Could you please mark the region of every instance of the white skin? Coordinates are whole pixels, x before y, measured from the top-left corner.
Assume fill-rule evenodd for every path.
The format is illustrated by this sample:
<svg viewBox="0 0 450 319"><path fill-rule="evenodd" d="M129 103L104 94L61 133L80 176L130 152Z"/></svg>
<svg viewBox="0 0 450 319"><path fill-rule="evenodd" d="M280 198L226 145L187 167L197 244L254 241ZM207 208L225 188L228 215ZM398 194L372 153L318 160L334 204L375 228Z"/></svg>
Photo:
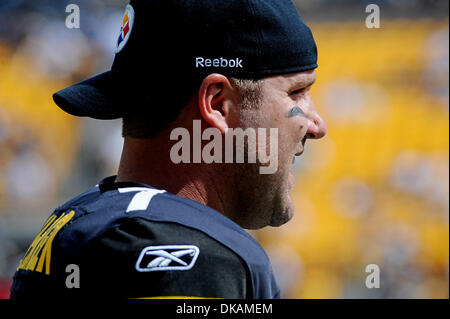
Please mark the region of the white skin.
<svg viewBox="0 0 450 319"><path fill-rule="evenodd" d="M293 218L294 206L289 194L293 187L294 178L289 171L294 157L303 154L305 139L318 139L326 135L326 124L318 114L309 93L316 76L315 71L297 73L266 77L264 81L261 104L252 108L242 109L239 94L226 77L219 74L211 74L203 80L198 92L183 110L178 118L164 131L155 138L147 139L125 138L124 148L116 181L130 181L141 182L193 200L214 208L244 228L255 229L269 225L280 226ZM260 163L232 164L208 164L204 163L174 164L170 158L170 149L176 141L170 141L170 130L179 127L185 127L192 134L193 120L201 120L202 130L212 126L223 133L229 128L278 128L278 169L274 174L262 175L259 171Z"/></svg>

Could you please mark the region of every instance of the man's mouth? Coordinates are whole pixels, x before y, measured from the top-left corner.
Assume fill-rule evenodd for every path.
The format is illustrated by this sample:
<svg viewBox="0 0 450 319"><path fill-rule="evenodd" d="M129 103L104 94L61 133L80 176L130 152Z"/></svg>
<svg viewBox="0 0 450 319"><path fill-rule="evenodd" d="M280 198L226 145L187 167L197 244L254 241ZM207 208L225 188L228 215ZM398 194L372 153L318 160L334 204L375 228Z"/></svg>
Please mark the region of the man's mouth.
<svg viewBox="0 0 450 319"><path fill-rule="evenodd" d="M300 156L304 152L305 144L307 139L307 135L306 134L302 140L301 139L301 144L297 147L293 162L294 164L295 156Z"/></svg>
<svg viewBox="0 0 450 319"><path fill-rule="evenodd" d="M292 164L296 163L295 162L296 157L301 156L303 153L304 151L304 147L306 139L305 137L302 141L301 145L298 146L292 160Z"/></svg>
<svg viewBox="0 0 450 319"><path fill-rule="evenodd" d="M295 184L295 179L294 175L290 172L289 171L288 182L288 192L291 192Z"/></svg>
<svg viewBox="0 0 450 319"><path fill-rule="evenodd" d="M291 169L289 173L288 180L288 186L289 192L292 190L295 184L295 178L293 174L293 169L295 162L296 157L302 155L304 151L304 147L306 142L307 136L305 135L301 142L301 145L299 145L294 156L293 157L292 162Z"/></svg>
<svg viewBox="0 0 450 319"><path fill-rule="evenodd" d="M303 154L304 150L304 146L302 144L301 146L298 146L297 150L296 148L296 152L294 157L295 159L295 156L301 156Z"/></svg>

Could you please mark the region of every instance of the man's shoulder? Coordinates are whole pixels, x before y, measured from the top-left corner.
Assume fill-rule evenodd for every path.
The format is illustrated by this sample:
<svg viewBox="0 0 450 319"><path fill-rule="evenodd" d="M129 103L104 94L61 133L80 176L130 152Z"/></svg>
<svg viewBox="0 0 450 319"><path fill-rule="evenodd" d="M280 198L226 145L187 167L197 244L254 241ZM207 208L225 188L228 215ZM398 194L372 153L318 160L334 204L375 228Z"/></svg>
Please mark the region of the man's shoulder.
<svg viewBox="0 0 450 319"><path fill-rule="evenodd" d="M180 221L164 218L158 211L169 210L176 215L198 209L178 200L176 196L159 192L152 188L128 185L114 189L104 189L100 184L56 209L46 222L19 266L15 276L11 295L16 298L53 294L71 294L83 296L99 293L105 296L132 298L159 296L187 296L229 298L252 298L253 292L249 271L243 258L223 244L199 229L185 225ZM67 290L65 286L66 270L67 265L77 265L82 275L81 289Z"/></svg>
<svg viewBox="0 0 450 319"><path fill-rule="evenodd" d="M148 223L169 223L173 229L181 227L195 229L213 238L233 250L240 255L244 254L251 258L253 263L259 263L263 264L267 262L267 256L259 244L245 230L222 214L211 208L195 201L172 194L163 190L159 190L143 184L135 183L111 183L111 178L103 181L99 184L57 208L52 216L58 218L63 215L71 214L71 218L64 227L58 237L62 240L62 245L68 245L67 249L80 249L97 237L127 221L137 219L144 220ZM248 251L253 251L249 255Z"/></svg>
<svg viewBox="0 0 450 319"><path fill-rule="evenodd" d="M136 216L122 221L91 241L83 253L81 260L90 269L85 274L87 282L111 288L105 290L128 297L175 296L186 296L216 298L251 298L253 294L252 286L249 272L243 259L227 247L199 230L175 223L160 221L153 221ZM112 283L109 278L115 278Z"/></svg>
<svg viewBox="0 0 450 319"><path fill-rule="evenodd" d="M278 291L267 256L259 244L244 230L232 221L213 209L200 203L138 183L115 183L111 177L56 209L44 226L42 231L53 233L52 262L51 268L64 275L64 264L80 263L85 271L85 278L91 276L93 282L99 278L117 277L118 268L123 274L122 290L126 296L138 296L157 294L148 287L141 291L129 287L129 283L139 277L161 282L156 288L167 287L162 293L168 294L183 291L182 287L173 284L174 280L187 286L204 285L206 279L212 286L199 286L197 291L206 292L208 296L212 296L242 298L271 298L277 295ZM23 270L33 268L25 261ZM108 286L107 280L103 285ZM223 287L215 291L217 287Z"/></svg>

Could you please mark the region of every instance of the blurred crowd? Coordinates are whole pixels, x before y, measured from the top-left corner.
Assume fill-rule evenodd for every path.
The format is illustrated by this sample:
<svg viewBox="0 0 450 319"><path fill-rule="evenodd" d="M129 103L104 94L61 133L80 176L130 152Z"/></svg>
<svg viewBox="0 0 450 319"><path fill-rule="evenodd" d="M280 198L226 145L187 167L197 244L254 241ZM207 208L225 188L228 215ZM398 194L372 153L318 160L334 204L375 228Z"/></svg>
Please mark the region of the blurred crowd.
<svg viewBox="0 0 450 319"><path fill-rule="evenodd" d="M378 30L362 28L360 22L312 24L318 42L319 52L318 82L312 93L316 105L329 125L326 139L309 143L299 164L295 189L296 214L291 223L280 229L269 229L262 231L259 237L274 255L273 260L287 297L304 298L448 298L449 213L449 48L448 21L417 20L382 20L382 28ZM380 289L367 289L365 285L365 267L371 263L380 266Z"/></svg>
<svg viewBox="0 0 450 319"><path fill-rule="evenodd" d="M319 47L318 81L312 92L315 103L328 125L328 136L324 139L307 143L305 152L296 165L296 185L292 194L296 207L295 218L286 226L251 232L268 251L279 283L286 298L448 298L449 264L449 49L448 1L371 1L380 5L382 16L381 29L368 29L364 26L366 1L323 1L296 1L303 17L311 26ZM122 145L120 121L98 121L71 117L57 108L51 98L52 93L75 82L110 68L126 1L77 1L81 14L80 29L65 28L65 8L68 3L54 0L34 1L1 0L0 5L0 297L8 298L11 278L20 259L45 220L55 207L116 171ZM367 264L378 264L381 274L380 289L368 289L365 285Z"/></svg>

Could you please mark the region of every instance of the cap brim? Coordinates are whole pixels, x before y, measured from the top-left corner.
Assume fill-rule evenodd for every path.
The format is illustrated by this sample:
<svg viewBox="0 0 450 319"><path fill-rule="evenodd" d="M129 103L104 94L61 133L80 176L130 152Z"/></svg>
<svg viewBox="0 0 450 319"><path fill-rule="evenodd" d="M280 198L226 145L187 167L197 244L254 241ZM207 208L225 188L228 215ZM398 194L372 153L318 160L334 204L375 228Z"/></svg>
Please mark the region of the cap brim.
<svg viewBox="0 0 450 319"><path fill-rule="evenodd" d="M136 96L136 94L131 94L132 87L129 85L126 77L116 71L108 71L59 91L53 94L53 100L61 109L68 113L76 116L89 117L106 120L111 119L115 119L123 117L127 114L128 109L133 107L133 102L128 98L131 96Z"/></svg>

